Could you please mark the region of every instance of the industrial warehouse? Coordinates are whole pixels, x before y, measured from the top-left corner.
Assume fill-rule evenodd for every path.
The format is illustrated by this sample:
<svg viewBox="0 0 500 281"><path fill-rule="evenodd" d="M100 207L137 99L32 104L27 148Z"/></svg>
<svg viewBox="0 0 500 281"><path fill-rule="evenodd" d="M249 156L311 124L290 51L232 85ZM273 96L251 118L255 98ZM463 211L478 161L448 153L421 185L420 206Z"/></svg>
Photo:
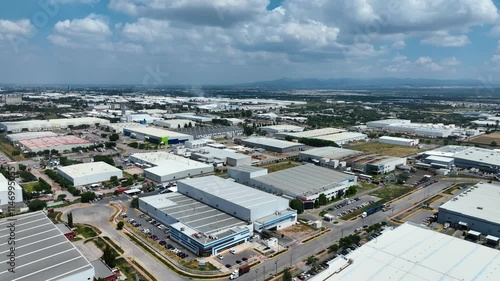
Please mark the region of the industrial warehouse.
<svg viewBox="0 0 500 281"><path fill-rule="evenodd" d="M170 227L171 239L180 243L198 256L211 256L240 243L246 242L252 234L252 224L236 218L214 208L206 204L179 193L169 193L152 196L144 197L139 198L139 209L143 212Z"/></svg>
<svg viewBox="0 0 500 281"><path fill-rule="evenodd" d="M9 181L1 172L0 174L0 207L5 213L8 210L10 202L19 203L23 203L23 190L21 186L16 182Z"/></svg>
<svg viewBox="0 0 500 281"><path fill-rule="evenodd" d="M275 137L280 139L291 138L297 139L306 138L316 139L330 141L334 142L338 145L341 145L352 142L367 139L367 135L361 133L353 132L348 132L344 129L332 128L321 128L323 129L318 129L299 132L283 132L275 134Z"/></svg>
<svg viewBox="0 0 500 281"><path fill-rule="evenodd" d="M266 132L270 134L282 133L289 132L300 132L304 130L304 127L292 125L274 125L270 126L265 126L260 128L261 130Z"/></svg>
<svg viewBox="0 0 500 281"><path fill-rule="evenodd" d="M367 281L408 280L474 280L478 281L495 280L500 276L500 256L498 250L450 236L408 222L398 227L384 231L380 236L363 245L346 256L340 255L336 258L328 262L328 268L308 280L315 281Z"/></svg>
<svg viewBox="0 0 500 281"><path fill-rule="evenodd" d="M356 176L335 171L327 168L317 166L309 164L299 166L267 174L267 169L252 167L253 168L242 167L228 168L228 175L237 182L278 195L284 195L290 198L298 198L304 201L314 201L322 194L326 195L329 199L337 196L337 192L341 190L345 191L349 187L357 184L357 178Z"/></svg>
<svg viewBox="0 0 500 281"><path fill-rule="evenodd" d="M301 143L292 142L274 139L261 137L257 137L253 138L241 139L241 144L250 147L255 148L259 148L264 149L268 151L280 153L285 153L304 150L305 149L305 145Z"/></svg>
<svg viewBox="0 0 500 281"><path fill-rule="evenodd" d="M111 122L109 120L97 118L89 117L83 117L81 118L53 119L45 120L31 120L27 121L5 122L0 123L0 128L4 129L7 132L15 133L25 131L48 131L58 129L65 129L71 127L75 127L83 125L90 126L96 126L109 124Z"/></svg>
<svg viewBox="0 0 500 281"><path fill-rule="evenodd" d="M324 166L328 166L333 168L337 167L342 159L356 155L364 154L363 152L352 150L334 147L324 147L314 148L303 151L299 153L299 160L302 161L312 162L319 165Z"/></svg>
<svg viewBox="0 0 500 281"><path fill-rule="evenodd" d="M71 135L64 135L66 136L61 136L43 137L28 139L21 140L17 142L21 149L28 152L37 152L47 150L55 150L60 152L65 151L69 151L74 148L81 147L88 147L93 145L93 143L81 138Z"/></svg>
<svg viewBox="0 0 500 281"><path fill-rule="evenodd" d="M367 127L375 130L379 130L390 133L397 133L423 137L440 138L446 138L450 136L474 136L480 133L478 130L470 129L466 130L453 124L446 125L441 123L436 124L428 123L412 123L411 120L397 119L386 119L384 120L372 121L366 123Z"/></svg>
<svg viewBox="0 0 500 281"><path fill-rule="evenodd" d="M22 140L38 138L45 137L50 137L59 136L56 133L48 131L44 131L40 132L27 132L12 134L7 135L6 138L10 141L14 143Z"/></svg>
<svg viewBox="0 0 500 281"><path fill-rule="evenodd" d="M157 152L143 153L137 153L130 156L129 159L134 163L141 165L144 169L144 174L146 178L158 183L163 183L180 179L192 176L198 176L213 172L214 168L213 165L203 163L162 151Z"/></svg>
<svg viewBox="0 0 500 281"><path fill-rule="evenodd" d="M485 235L500 236L500 210L498 207L500 204L500 185L481 182L470 188L439 207L438 217L438 221L442 223L450 223L454 228L461 229L459 228L473 230Z"/></svg>
<svg viewBox="0 0 500 281"><path fill-rule="evenodd" d="M21 281L36 280L58 280L62 281L85 280L94 280L94 269L89 262L61 232L43 212L39 211L34 213L29 213L0 220L0 224L5 242L0 244L0 250L4 255L3 261L0 265L0 280L17 280ZM15 246L7 242L9 227L14 221L15 229L10 236L14 238ZM7 261L13 248L15 257L13 267ZM14 273L8 270L14 267Z"/></svg>
<svg viewBox="0 0 500 281"><path fill-rule="evenodd" d="M220 149L209 147L204 147L196 151L191 153L191 158L195 160L207 163L219 164L218 163L225 165L232 166L252 165L252 158L247 155L241 154L229 149Z"/></svg>
<svg viewBox="0 0 500 281"><path fill-rule="evenodd" d="M175 144L182 143L193 140L192 136L184 134L157 128L147 127L138 127L132 128L128 127L123 129L123 135L127 136L141 140L148 141L152 143L159 144Z"/></svg>
<svg viewBox="0 0 500 281"><path fill-rule="evenodd" d="M385 143L390 144L405 146L416 146L419 144L419 140L417 139L409 139L397 137L385 136L381 136L378 141L381 143Z"/></svg>
<svg viewBox="0 0 500 281"><path fill-rule="evenodd" d="M500 170L500 151L476 147L472 147L448 145L432 150L427 151L420 154L424 163L434 163L433 158L430 160L426 160L432 156L439 156L442 161L446 162L444 158L449 158L449 165L454 167L469 169L473 168L488 172L493 172L498 173ZM445 162L440 164L447 165Z"/></svg>
<svg viewBox="0 0 500 281"><path fill-rule="evenodd" d="M295 224L297 220L297 216L296 211L289 209L289 204L288 200L246 186L227 179L223 179L216 176L209 176L202 178L197 178L182 180L178 182L178 192L194 198L202 198L203 202L224 212L233 215L238 218L245 221L253 222L255 231L260 232L264 229L275 229L279 230Z"/></svg>
<svg viewBox="0 0 500 281"><path fill-rule="evenodd" d="M169 120L157 120L153 121L153 124L157 126L167 128L174 129L188 127L193 127L195 126L195 122L190 120L184 119L171 119Z"/></svg>
<svg viewBox="0 0 500 281"><path fill-rule="evenodd" d="M403 158L387 156L376 154L364 154L360 155L357 155L346 158L342 160L345 161L347 165L351 167L352 171L356 171L365 174L383 174L388 173L394 171L397 167L402 165L406 165L407 159Z"/></svg>
<svg viewBox="0 0 500 281"><path fill-rule="evenodd" d="M79 186L96 183L107 181L109 181L111 177L115 176L118 178L123 178L123 171L104 162L91 162L89 163L84 163L67 166L58 167L56 172L69 181L75 186Z"/></svg>

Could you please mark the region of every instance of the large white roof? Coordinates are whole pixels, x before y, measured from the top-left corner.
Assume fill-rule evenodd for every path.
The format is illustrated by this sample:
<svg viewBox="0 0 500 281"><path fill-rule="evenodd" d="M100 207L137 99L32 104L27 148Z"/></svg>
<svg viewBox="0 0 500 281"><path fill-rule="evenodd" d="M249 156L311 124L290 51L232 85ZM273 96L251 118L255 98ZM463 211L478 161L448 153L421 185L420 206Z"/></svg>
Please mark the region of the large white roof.
<svg viewBox="0 0 500 281"><path fill-rule="evenodd" d="M207 172L212 171L214 166L203 163L185 158L180 159L170 159L157 162L155 167L144 169L147 171L156 175L167 175L190 170L195 169L203 168L207 168Z"/></svg>
<svg viewBox="0 0 500 281"><path fill-rule="evenodd" d="M260 137L253 137L255 138L251 138L243 139L244 142L253 145L263 145L271 147L284 149L289 148L300 146L304 146L304 144L274 139L270 138Z"/></svg>
<svg viewBox="0 0 500 281"><path fill-rule="evenodd" d="M122 172L121 170L115 167L104 162L92 162L88 163L84 163L67 166L58 167L58 169L66 174L72 178L88 176L98 174L110 172Z"/></svg>
<svg viewBox="0 0 500 281"><path fill-rule="evenodd" d="M498 224L500 224L500 184L491 184L482 182L477 184L458 196L440 206L440 209L444 209L453 212L491 222Z"/></svg>
<svg viewBox="0 0 500 281"><path fill-rule="evenodd" d="M310 279L312 281L383 281L394 280L417 281L455 281L474 280L478 281L489 280L493 281L498 279L500 275L500 251L437 232L410 223L406 223L394 229L385 231L382 235L359 248L345 257L341 256L329 263L329 268Z"/></svg>
<svg viewBox="0 0 500 281"><path fill-rule="evenodd" d="M345 129L331 128L321 128L323 129L310 130L301 132L291 133L286 134L288 135L297 138L309 138L334 134L341 133L346 131Z"/></svg>
<svg viewBox="0 0 500 281"><path fill-rule="evenodd" d="M123 129L134 133L140 133L138 134L148 135L160 138L165 137L170 137L168 138L175 137L191 137L188 135L172 131L151 127L128 127Z"/></svg>

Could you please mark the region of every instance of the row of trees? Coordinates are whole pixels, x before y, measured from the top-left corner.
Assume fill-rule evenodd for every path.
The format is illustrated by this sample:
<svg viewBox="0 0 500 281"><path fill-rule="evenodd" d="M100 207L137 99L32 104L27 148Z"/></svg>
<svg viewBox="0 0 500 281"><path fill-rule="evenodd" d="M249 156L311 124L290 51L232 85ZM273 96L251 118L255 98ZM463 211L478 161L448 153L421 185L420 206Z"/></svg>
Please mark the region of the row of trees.
<svg viewBox="0 0 500 281"><path fill-rule="evenodd" d="M62 188L66 188L73 196L79 196L80 194L80 190L76 189L72 184L70 181L63 177L53 170L49 169L45 169L45 174L50 178L59 184Z"/></svg>

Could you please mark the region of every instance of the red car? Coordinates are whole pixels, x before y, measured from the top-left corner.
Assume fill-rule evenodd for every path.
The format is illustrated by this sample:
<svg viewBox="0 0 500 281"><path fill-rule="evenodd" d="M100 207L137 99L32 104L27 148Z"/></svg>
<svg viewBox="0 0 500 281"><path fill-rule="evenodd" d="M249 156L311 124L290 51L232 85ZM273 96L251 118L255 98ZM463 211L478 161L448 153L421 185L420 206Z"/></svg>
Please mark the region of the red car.
<svg viewBox="0 0 500 281"><path fill-rule="evenodd" d="M151 238L156 241L159 240L159 237L155 235L151 235L153 236Z"/></svg>

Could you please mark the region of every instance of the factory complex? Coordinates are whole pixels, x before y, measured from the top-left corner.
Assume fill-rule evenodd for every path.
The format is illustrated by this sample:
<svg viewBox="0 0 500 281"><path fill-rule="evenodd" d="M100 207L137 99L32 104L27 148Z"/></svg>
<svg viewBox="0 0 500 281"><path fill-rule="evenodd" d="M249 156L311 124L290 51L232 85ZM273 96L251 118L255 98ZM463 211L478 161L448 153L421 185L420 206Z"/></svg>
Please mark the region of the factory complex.
<svg viewBox="0 0 500 281"><path fill-rule="evenodd" d="M251 237L253 230L258 231L272 228L281 229L296 223L296 212L288 208L288 200L260 191L242 185L229 180L214 176L182 180L178 182L178 192L139 198L139 207L141 211L169 226L172 239L180 243L193 252L200 256L210 256L245 242Z"/></svg>
<svg viewBox="0 0 500 281"><path fill-rule="evenodd" d="M304 150L305 148L305 144L287 141L269 138L261 137L255 137L253 138L241 139L241 144L249 147L256 148L260 148L268 151L280 153L285 153Z"/></svg>
<svg viewBox="0 0 500 281"><path fill-rule="evenodd" d="M139 140L148 141L152 143L165 145L170 144L174 144L183 143L187 141L193 140L193 137L190 135L180 133L152 127L129 127L123 129L123 134L132 138L135 138Z"/></svg>
<svg viewBox="0 0 500 281"><path fill-rule="evenodd" d="M488 172L498 173L500 170L500 150L475 147L448 145L432 150L426 151L420 154L422 158L421 161L437 168L448 168L455 167L469 169L473 168Z"/></svg>
<svg viewBox="0 0 500 281"><path fill-rule="evenodd" d="M474 136L479 134L479 130L469 129L464 129L453 124L446 125L441 123L436 124L428 123L412 123L411 120L399 119L387 119L368 122L366 124L369 129L380 130L389 133L396 133L433 138L446 138L450 136L464 137L467 136Z"/></svg>
<svg viewBox="0 0 500 281"><path fill-rule="evenodd" d="M106 125L110 123L110 121L105 119L90 117L84 117L80 118L53 119L45 120L33 120L25 121L3 122L0 123L0 128L4 129L7 132L14 133L18 132L31 131L47 131L59 129L65 129L71 127L75 127L83 125L90 126L95 126Z"/></svg>
<svg viewBox="0 0 500 281"><path fill-rule="evenodd" d="M94 145L89 141L72 135L67 135L63 136L59 136L41 137L21 140L16 143L25 151L32 152L37 152L47 150L68 151L74 148L81 147L88 147Z"/></svg>
<svg viewBox="0 0 500 281"><path fill-rule="evenodd" d="M338 191L344 191L351 186L357 184L357 176L348 174L321 167L310 164L306 164L268 174L266 168L250 167L236 167L228 169L228 175L237 182L274 194L291 198L298 198L304 201L313 201L319 198L320 194L325 194L329 199L337 196Z"/></svg>

